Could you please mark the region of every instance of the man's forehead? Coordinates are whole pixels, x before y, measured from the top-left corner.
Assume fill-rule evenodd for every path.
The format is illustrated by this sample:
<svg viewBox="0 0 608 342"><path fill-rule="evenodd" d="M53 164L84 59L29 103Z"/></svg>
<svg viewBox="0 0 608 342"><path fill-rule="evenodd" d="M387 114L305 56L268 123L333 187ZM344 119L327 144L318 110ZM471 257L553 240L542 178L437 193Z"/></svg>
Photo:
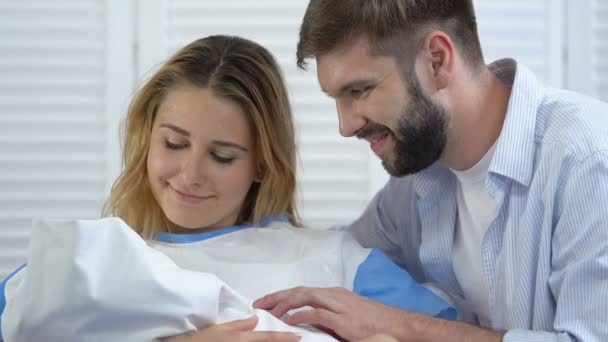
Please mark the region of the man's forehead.
<svg viewBox="0 0 608 342"><path fill-rule="evenodd" d="M363 73L358 74L354 73L344 77L340 79L336 78L329 82L324 82L322 78L319 78L319 81L322 91L331 97L339 97L351 89L363 88L375 82L378 77L374 75L367 76Z"/></svg>
<svg viewBox="0 0 608 342"><path fill-rule="evenodd" d="M328 52L321 54L316 58L317 68L317 76L321 87L324 92L331 96L335 96L341 90L350 86L354 87L369 83L379 78L394 64L394 60L387 56L372 55L369 43L367 39L363 37L357 40L350 40L349 46L344 44Z"/></svg>
<svg viewBox="0 0 608 342"><path fill-rule="evenodd" d="M360 55L370 57L372 57L370 39L365 35L359 35L349 38L348 38L333 48L327 51L318 54L317 59L317 63L320 59L335 58L339 58L350 55Z"/></svg>

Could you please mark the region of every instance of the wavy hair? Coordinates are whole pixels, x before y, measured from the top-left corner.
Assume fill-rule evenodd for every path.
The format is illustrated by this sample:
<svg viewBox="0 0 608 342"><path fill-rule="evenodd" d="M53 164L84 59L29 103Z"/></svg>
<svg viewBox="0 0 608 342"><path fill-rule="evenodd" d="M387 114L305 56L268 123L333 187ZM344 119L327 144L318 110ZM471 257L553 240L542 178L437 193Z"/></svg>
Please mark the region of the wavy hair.
<svg viewBox="0 0 608 342"><path fill-rule="evenodd" d="M184 47L168 60L139 90L130 104L123 128L123 170L114 184L110 195L104 206L103 214L116 216L122 219L144 238L152 238L157 232L170 230L173 225L164 214L151 190L147 173L147 158L153 124L158 108L168 92L178 86L186 84L211 89L215 96L234 102L248 115L253 127L257 160L257 170L262 177L261 181L253 184L248 193L237 223L259 223L261 219L270 215L287 214L291 223L297 226L301 225L295 202L296 186L296 147L293 120L287 92L280 70L274 58L265 48L249 40L232 36L215 35L197 40Z"/></svg>

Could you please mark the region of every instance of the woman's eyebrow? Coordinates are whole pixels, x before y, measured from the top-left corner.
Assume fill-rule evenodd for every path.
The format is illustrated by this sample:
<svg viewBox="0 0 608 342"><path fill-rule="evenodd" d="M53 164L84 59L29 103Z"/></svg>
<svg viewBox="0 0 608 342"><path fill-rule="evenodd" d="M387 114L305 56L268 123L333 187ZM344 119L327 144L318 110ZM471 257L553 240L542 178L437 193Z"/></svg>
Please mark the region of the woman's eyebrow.
<svg viewBox="0 0 608 342"><path fill-rule="evenodd" d="M215 140L210 143L222 147L235 148L241 150L245 152L249 152L248 148L239 144L231 142L219 140ZM190 132L187 131L179 127L172 124L164 123L159 125L160 127L167 128L187 137L191 136Z"/></svg>
<svg viewBox="0 0 608 342"><path fill-rule="evenodd" d="M248 148L245 147L239 144L225 141L214 140L213 142L212 140L212 144L217 145L221 147L226 147L235 148L241 150L245 152L249 152Z"/></svg>
<svg viewBox="0 0 608 342"><path fill-rule="evenodd" d="M170 129L174 131L187 137L190 137L190 132L187 131L181 128L171 124L165 123L159 125L159 127L162 127Z"/></svg>

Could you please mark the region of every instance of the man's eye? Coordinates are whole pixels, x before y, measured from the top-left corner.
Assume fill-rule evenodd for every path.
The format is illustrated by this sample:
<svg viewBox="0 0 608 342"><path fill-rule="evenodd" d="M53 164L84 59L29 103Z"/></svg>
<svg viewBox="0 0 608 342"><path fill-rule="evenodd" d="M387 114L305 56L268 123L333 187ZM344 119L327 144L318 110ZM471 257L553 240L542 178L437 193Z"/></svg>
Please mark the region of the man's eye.
<svg viewBox="0 0 608 342"><path fill-rule="evenodd" d="M372 87L364 87L362 88L355 88L351 89L351 96L354 98L359 98L366 95L371 88Z"/></svg>

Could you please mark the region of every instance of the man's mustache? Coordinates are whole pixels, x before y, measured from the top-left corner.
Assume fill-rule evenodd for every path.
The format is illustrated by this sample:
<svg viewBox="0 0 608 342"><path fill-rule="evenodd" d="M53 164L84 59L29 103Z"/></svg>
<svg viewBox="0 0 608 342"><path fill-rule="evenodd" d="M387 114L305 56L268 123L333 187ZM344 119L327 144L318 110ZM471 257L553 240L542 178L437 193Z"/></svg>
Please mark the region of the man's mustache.
<svg viewBox="0 0 608 342"><path fill-rule="evenodd" d="M356 134L357 139L365 139L371 137L375 135L388 133L388 134L392 135L392 131L386 126L380 124L374 123L369 123L364 127L359 130Z"/></svg>

